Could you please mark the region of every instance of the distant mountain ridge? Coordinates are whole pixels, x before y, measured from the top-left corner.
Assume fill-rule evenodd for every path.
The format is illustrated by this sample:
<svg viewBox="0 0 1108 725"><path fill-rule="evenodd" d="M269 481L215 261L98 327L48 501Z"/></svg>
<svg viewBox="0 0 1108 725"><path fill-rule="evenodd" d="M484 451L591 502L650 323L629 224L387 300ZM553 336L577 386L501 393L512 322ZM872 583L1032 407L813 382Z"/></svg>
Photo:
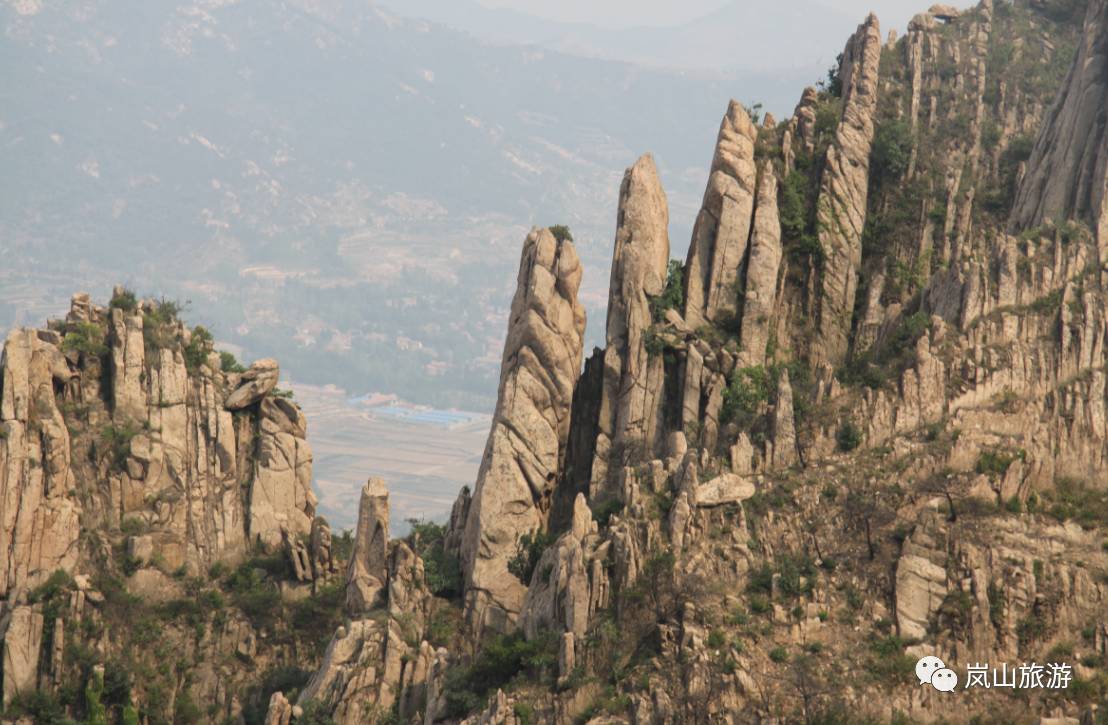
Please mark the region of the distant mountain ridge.
<svg viewBox="0 0 1108 725"><path fill-rule="evenodd" d="M491 41L509 44L529 43L584 56L633 62L649 66L705 71L779 74L792 70L805 70L811 80L834 61L837 50L827 39L850 31L859 19L819 3L801 8L795 4L758 4L735 2L675 27L650 27L607 28L589 24L557 22L507 8L487 8L475 0L384 0L383 4L402 16L425 18L461 29ZM783 36L783 27L791 31Z"/></svg>

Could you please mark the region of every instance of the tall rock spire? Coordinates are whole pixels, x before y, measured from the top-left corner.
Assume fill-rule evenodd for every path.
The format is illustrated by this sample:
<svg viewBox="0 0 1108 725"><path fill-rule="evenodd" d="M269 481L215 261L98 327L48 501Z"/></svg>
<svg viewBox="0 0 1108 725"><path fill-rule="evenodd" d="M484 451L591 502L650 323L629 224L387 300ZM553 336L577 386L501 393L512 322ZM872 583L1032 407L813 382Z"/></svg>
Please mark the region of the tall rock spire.
<svg viewBox="0 0 1108 725"><path fill-rule="evenodd" d="M521 536L544 529L553 491L563 462L568 436L573 390L581 369L585 314L576 297L583 272L572 241L556 239L549 229L533 229L524 245L503 358L496 411L468 513L461 548L465 582L466 619L476 632L489 627L501 632L514 628L527 587L508 570L508 562L516 554Z"/></svg>
<svg viewBox="0 0 1108 725"><path fill-rule="evenodd" d="M687 271L685 320L693 328L735 312L737 297L735 286L746 251L754 206L756 175L754 152L757 131L743 106L732 99L720 127L709 179L700 211L695 223L686 266Z"/></svg>
<svg viewBox="0 0 1108 725"><path fill-rule="evenodd" d="M593 487L604 484L609 466L620 466L627 457L655 453L662 444L661 411L663 402L664 370L662 358L647 351L646 332L652 323L650 299L663 293L666 283L669 257L668 206L652 157L648 153L626 170L621 187L610 286L601 406L592 479Z"/></svg>
<svg viewBox="0 0 1108 725"><path fill-rule="evenodd" d="M778 274L782 257L781 228L777 203L778 185L772 162L767 159L762 165L757 188L757 203L750 243L750 253L747 267L739 353L742 366L760 365L765 362L767 344L775 306Z"/></svg>
<svg viewBox="0 0 1108 725"><path fill-rule="evenodd" d="M818 237L824 255L818 304L817 337L811 351L812 362L839 365L846 357L862 250L862 235L866 216L869 164L878 91L878 77L882 43L877 17L871 14L847 43L840 68L842 87L843 115L827 154L816 210Z"/></svg>

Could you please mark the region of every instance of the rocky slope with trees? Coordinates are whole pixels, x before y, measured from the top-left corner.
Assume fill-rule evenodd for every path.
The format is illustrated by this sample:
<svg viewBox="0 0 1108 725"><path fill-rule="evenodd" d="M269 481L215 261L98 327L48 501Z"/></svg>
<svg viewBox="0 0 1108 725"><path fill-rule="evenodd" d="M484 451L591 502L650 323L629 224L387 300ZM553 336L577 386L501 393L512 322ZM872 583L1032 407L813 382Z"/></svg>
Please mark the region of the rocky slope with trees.
<svg viewBox="0 0 1108 725"><path fill-rule="evenodd" d="M378 480L365 486L355 539L333 537L312 509L304 419L274 389L276 365L264 360L243 373L156 303L119 299L103 310L78 297L66 321L8 338L3 377L3 607L5 712L16 718L36 707L92 722L208 719L276 723L644 723L1101 722L1108 714L1108 479L1104 225L1103 72L1108 0L984 1L970 10L938 6L914 18L904 37L883 36L873 15L858 27L826 81L803 92L793 117L779 122L732 102L725 113L687 259L670 261L667 199L649 154L629 168L621 183L604 350L582 350L581 266L567 228L535 229L524 245L502 364L497 408L478 480L460 494L446 526L418 522L403 540L389 540L387 492ZM973 663L1068 662L1074 679L1064 688L939 691L920 686L913 667L922 655L937 655L958 671Z"/></svg>

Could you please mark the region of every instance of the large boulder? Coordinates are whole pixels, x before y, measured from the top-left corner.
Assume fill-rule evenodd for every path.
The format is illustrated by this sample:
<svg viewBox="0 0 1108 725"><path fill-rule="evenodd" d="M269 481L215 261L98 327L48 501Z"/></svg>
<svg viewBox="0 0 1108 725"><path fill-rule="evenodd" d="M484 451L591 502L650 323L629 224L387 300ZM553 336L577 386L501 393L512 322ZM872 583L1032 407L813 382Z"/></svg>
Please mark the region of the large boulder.
<svg viewBox="0 0 1108 725"><path fill-rule="evenodd" d="M229 394L225 402L225 407L229 410L238 410L252 405L260 400L274 389L279 379L279 366L276 360L270 358L266 358L253 363L247 371L242 374L238 387Z"/></svg>

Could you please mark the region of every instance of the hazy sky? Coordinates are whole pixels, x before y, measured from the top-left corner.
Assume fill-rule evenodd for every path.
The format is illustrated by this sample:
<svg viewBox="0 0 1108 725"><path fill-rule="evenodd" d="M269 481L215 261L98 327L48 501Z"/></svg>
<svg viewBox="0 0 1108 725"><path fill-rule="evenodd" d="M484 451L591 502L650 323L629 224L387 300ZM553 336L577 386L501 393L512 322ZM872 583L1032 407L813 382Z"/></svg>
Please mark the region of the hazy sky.
<svg viewBox="0 0 1108 725"><path fill-rule="evenodd" d="M615 27L626 27L636 25L672 25L696 18L728 3L732 0L557 0L479 0L484 5L490 7L506 7L557 20L573 22L584 22ZM824 0L821 4L858 17L860 22L871 9L877 13L884 28L896 27L902 30L912 15L924 11L932 4L932 0ZM818 4L812 0L782 0L800 6ZM754 0L733 0L738 2L751 2ZM964 0L959 5L970 4ZM773 2L781 0L757 0Z"/></svg>

